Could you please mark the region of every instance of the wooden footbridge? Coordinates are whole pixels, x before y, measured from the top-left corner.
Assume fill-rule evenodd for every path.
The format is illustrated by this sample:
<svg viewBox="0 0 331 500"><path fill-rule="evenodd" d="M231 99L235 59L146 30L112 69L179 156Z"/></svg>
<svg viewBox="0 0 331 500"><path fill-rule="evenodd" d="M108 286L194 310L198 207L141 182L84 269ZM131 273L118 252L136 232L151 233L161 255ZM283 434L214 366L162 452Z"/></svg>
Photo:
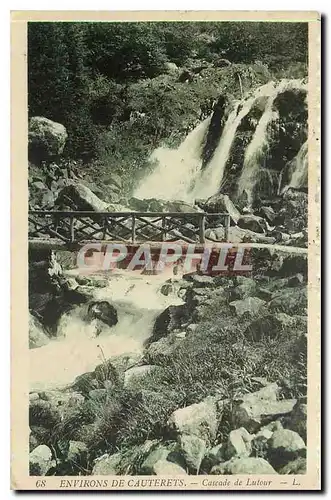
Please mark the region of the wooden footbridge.
<svg viewBox="0 0 331 500"><path fill-rule="evenodd" d="M53 211L31 210L29 214L29 243L31 247L48 248L66 248L71 249L78 248L88 243L101 242L120 242L134 244L146 242L166 242L183 241L189 243L198 243L228 241L230 220L229 214L225 213L208 214L203 212L184 213L146 212L106 212L84 211ZM224 236L220 239L213 239L207 229L224 228Z"/></svg>

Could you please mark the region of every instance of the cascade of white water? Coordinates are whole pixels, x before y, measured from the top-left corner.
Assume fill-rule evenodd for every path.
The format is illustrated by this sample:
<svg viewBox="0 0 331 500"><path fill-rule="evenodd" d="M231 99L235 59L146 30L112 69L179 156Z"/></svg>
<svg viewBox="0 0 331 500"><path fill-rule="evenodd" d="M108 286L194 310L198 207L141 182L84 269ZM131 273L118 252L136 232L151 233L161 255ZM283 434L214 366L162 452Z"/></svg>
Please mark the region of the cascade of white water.
<svg viewBox="0 0 331 500"><path fill-rule="evenodd" d="M290 163L288 168L289 172L289 179L285 186L283 183L283 177L281 174L279 184L280 188L279 191L281 195L286 189L291 188L299 189L305 187L307 187L308 183L308 141L306 141L301 147L299 151L295 157Z"/></svg>
<svg viewBox="0 0 331 500"><path fill-rule="evenodd" d="M248 198L248 205L252 204L254 187L257 180L259 171L268 151L270 124L274 121L278 119L279 115L277 111L273 109L274 102L278 95L283 93L288 90L300 90L306 88L301 80L282 80L277 86L273 86L270 93L265 107L264 112L259 121L251 141L245 153L243 169L238 184L238 196L245 192Z"/></svg>
<svg viewBox="0 0 331 500"><path fill-rule="evenodd" d="M78 375L94 370L97 365L101 364L104 358L108 359L123 354L138 353L142 351L144 343L151 334L156 316L170 304L181 304L182 300L176 295L165 296L158 291L162 285L169 277L166 273L150 276L145 276L138 273L125 270L112 275L109 285L105 288L95 288L94 293L94 300L103 300L110 301L116 308L118 315L118 323L112 327L104 325L100 334L96 337L96 320L90 321L86 319L86 306L80 306L61 317L58 328L58 337L42 347L29 350L30 360L30 390L44 390L64 387L73 382Z"/></svg>
<svg viewBox="0 0 331 500"><path fill-rule="evenodd" d="M146 178L140 184L134 194L134 196L141 199L156 198L166 200L178 200L189 201L192 182L201 168L201 155L205 137L209 127L210 121L210 117L199 124L194 130L190 132L186 138L176 150L165 147L160 147L155 150L151 156L150 160L157 163L155 170Z"/></svg>

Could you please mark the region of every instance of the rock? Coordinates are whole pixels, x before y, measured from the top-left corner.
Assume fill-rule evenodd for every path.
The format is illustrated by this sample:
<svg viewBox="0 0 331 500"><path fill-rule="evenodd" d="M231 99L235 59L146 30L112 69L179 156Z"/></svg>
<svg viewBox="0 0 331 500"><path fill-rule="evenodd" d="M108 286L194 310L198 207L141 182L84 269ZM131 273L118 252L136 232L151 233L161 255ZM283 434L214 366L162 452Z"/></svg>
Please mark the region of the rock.
<svg viewBox="0 0 331 500"><path fill-rule="evenodd" d="M178 345L178 344L175 340L174 334L171 334L166 337L164 337L157 341L151 343L145 351L145 358L149 363L154 364L163 363L171 360L172 356Z"/></svg>
<svg viewBox="0 0 331 500"><path fill-rule="evenodd" d="M306 251L302 253L297 253L290 255L283 259L282 265L280 266L279 273L279 277L285 277L292 276L298 273L302 274L307 282L308 264L308 255Z"/></svg>
<svg viewBox="0 0 331 500"><path fill-rule="evenodd" d="M72 182L67 186L66 186L60 191L56 200L55 201L55 205L60 207L69 205L76 210L87 211L103 212L108 210L108 204L96 196L88 187L81 183L77 182ZM88 232L87 227L83 231ZM71 200L71 206L69 200L67 199ZM93 229L90 230L93 232Z"/></svg>
<svg viewBox="0 0 331 500"><path fill-rule="evenodd" d="M251 297L256 294L255 293L256 287L256 283L253 279L246 277L238 276L237 279L237 286L232 290L231 291L231 300L239 300L243 299L247 297Z"/></svg>
<svg viewBox="0 0 331 500"><path fill-rule="evenodd" d="M265 459L257 457L244 457L238 458L236 457L222 464L214 466L209 474L216 475L223 475L230 474L228 475L245 474L277 474L273 468Z"/></svg>
<svg viewBox="0 0 331 500"><path fill-rule="evenodd" d="M152 336L149 340L152 342L160 339L176 329L182 329L182 324L186 322L188 315L188 311L187 306L185 303L184 305L174 306L170 306L165 309L156 319L154 324Z"/></svg>
<svg viewBox="0 0 331 500"><path fill-rule="evenodd" d="M171 415L167 423L169 430L176 433L178 435L191 435L196 436L209 443L213 443L216 437L218 427L217 410L215 402L213 398L207 398L199 403L175 410Z"/></svg>
<svg viewBox="0 0 331 500"><path fill-rule="evenodd" d="M304 278L302 274L298 273L297 274L293 276L288 278L288 286L291 287L295 287L300 285L303 284L304 280Z"/></svg>
<svg viewBox="0 0 331 500"><path fill-rule="evenodd" d="M181 467L175 463L169 462L166 460L160 460L154 464L154 468L153 469L154 475L165 475L175 477L179 475L187 475L186 471Z"/></svg>
<svg viewBox="0 0 331 500"><path fill-rule="evenodd" d="M29 471L31 476L43 476L55 465L55 461L52 460L52 454L51 450L48 446L44 445L38 445L29 455Z"/></svg>
<svg viewBox="0 0 331 500"><path fill-rule="evenodd" d="M306 447L304 442L298 433L288 429L282 429L274 432L270 439L268 441L268 458L270 462L276 469L281 467L290 461L292 461L300 456L304 456L306 452Z"/></svg>
<svg viewBox="0 0 331 500"><path fill-rule="evenodd" d="M237 222L238 226L243 229L247 229L256 233L264 233L267 229L265 220L261 217L256 216L251 214L241 215Z"/></svg>
<svg viewBox="0 0 331 500"><path fill-rule="evenodd" d="M203 207L207 212L214 213L228 213L233 224L237 224L241 216L239 210L235 206L231 200L228 195L218 193L212 196L204 203Z"/></svg>
<svg viewBox="0 0 331 500"><path fill-rule="evenodd" d="M222 443L219 443L219 444L208 450L207 451L201 465L201 473L209 473L212 467L224 461L223 456L223 451L224 447Z"/></svg>
<svg viewBox="0 0 331 500"><path fill-rule="evenodd" d="M280 474L306 474L307 469L306 458L302 457L300 457L295 460L288 463L277 471Z"/></svg>
<svg viewBox="0 0 331 500"><path fill-rule="evenodd" d="M179 436L179 441L182 453L185 460L187 466L190 472L198 475L201 463L206 451L206 442L202 439L196 436L192 435L184 435Z"/></svg>
<svg viewBox="0 0 331 500"><path fill-rule="evenodd" d="M29 314L29 348L37 348L47 344L49 342L49 338L46 334L42 325L33 315Z"/></svg>
<svg viewBox="0 0 331 500"><path fill-rule="evenodd" d="M298 433L305 442L307 438L307 404L302 403L301 404L299 400L295 406L294 406L293 410L290 414L286 420L285 427L290 429Z"/></svg>
<svg viewBox="0 0 331 500"><path fill-rule="evenodd" d="M244 395L241 402L234 405L233 412L233 420L235 425L239 427L244 427L250 432L256 432L261 426L266 424L279 416L285 415L291 412L297 400L283 400L277 401L277 395L280 388L275 384L271 384L256 392Z"/></svg>
<svg viewBox="0 0 331 500"><path fill-rule="evenodd" d="M171 62L166 62L164 65L165 68L167 73L172 74L176 74L179 70L178 66L175 63Z"/></svg>
<svg viewBox="0 0 331 500"><path fill-rule="evenodd" d="M106 301L96 301L89 304L87 313L90 320L97 319L101 321L110 327L116 325L118 321L117 311L113 305Z"/></svg>
<svg viewBox="0 0 331 500"><path fill-rule="evenodd" d="M161 288L160 291L163 295L167 296L173 293L174 289L174 284L172 283L164 283Z"/></svg>
<svg viewBox="0 0 331 500"><path fill-rule="evenodd" d="M38 158L39 161L48 159L50 157L62 154L68 135L65 127L61 124L46 118L37 116L30 119L29 124L28 138L29 146L29 152L32 158Z"/></svg>
<svg viewBox="0 0 331 500"><path fill-rule="evenodd" d="M276 216L276 215L272 207L268 206L262 206L259 211L259 215L265 219L271 224L273 223Z"/></svg>
<svg viewBox="0 0 331 500"><path fill-rule="evenodd" d="M263 300L264 300L267 302L271 300L272 296L272 291L271 291L265 288L261 287L257 289L256 295Z"/></svg>
<svg viewBox="0 0 331 500"><path fill-rule="evenodd" d="M110 456L107 454L95 460L95 464L92 471L92 475L119 475L119 467L121 460L121 453L117 453Z"/></svg>
<svg viewBox="0 0 331 500"><path fill-rule="evenodd" d="M58 408L53 405L48 401L40 399L36 400L30 401L29 412L29 422L31 426L42 426L48 429L52 429L59 423L61 419L60 414Z"/></svg>
<svg viewBox="0 0 331 500"><path fill-rule="evenodd" d="M247 457L251 454L252 448L251 442L253 437L249 433L245 428L241 427L241 428L234 430L230 432L228 440L224 447L223 454L225 460L230 460L231 458L236 456L241 457Z"/></svg>
<svg viewBox="0 0 331 500"><path fill-rule="evenodd" d="M272 296L272 298L268 305L268 309L274 313L280 312L285 313L291 315L296 315L305 314L307 306L307 288L306 286L298 288L284 288L275 292Z"/></svg>
<svg viewBox="0 0 331 500"><path fill-rule="evenodd" d="M187 326L187 332L190 334L196 331L198 327L198 324L197 324L192 323Z"/></svg>
<svg viewBox="0 0 331 500"><path fill-rule="evenodd" d="M161 460L166 460L170 452L165 446L159 446L150 453L144 461L141 467L141 473L143 474L147 474L149 475L154 473L154 468L155 464Z"/></svg>
<svg viewBox="0 0 331 500"><path fill-rule="evenodd" d="M248 326L243 335L249 340L257 342L263 339L268 339L266 338L274 339L283 337L288 338L296 337L302 335L302 329L298 327L298 321L296 317L292 317L287 314L281 313L277 313L272 315L270 314L266 315L255 320Z"/></svg>
<svg viewBox="0 0 331 500"><path fill-rule="evenodd" d="M77 275L75 278L78 284L80 285L89 286L95 288L104 288L108 286L109 282L108 278L101 276L91 276Z"/></svg>
<svg viewBox="0 0 331 500"><path fill-rule="evenodd" d="M86 462L88 453L88 448L84 442L78 441L70 441L69 443L69 447L67 459L70 461L77 463Z"/></svg>
<svg viewBox="0 0 331 500"><path fill-rule="evenodd" d="M144 366L140 366L131 368L124 373L124 387L127 388L134 387L136 382L143 378L147 375L154 373L161 369L161 368L155 365L142 365Z"/></svg>
<svg viewBox="0 0 331 500"><path fill-rule="evenodd" d="M257 315L262 308L266 303L261 299L257 297L248 297L242 300L238 300L234 301L229 304L231 310L236 316L240 317L247 313L251 316Z"/></svg>

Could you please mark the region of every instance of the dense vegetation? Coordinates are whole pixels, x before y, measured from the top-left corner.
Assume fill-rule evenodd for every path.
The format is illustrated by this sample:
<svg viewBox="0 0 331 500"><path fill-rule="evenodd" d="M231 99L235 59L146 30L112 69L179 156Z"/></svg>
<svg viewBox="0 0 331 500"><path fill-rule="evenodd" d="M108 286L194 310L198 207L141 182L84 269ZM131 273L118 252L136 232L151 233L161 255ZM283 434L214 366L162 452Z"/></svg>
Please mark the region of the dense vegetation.
<svg viewBox="0 0 331 500"><path fill-rule="evenodd" d="M95 161L121 174L132 167L137 172L145 167L149 152L165 140L173 144L205 114L210 112L213 101L223 89L234 94L239 91L237 73L247 82L247 88L276 76L286 76L289 69L291 77L304 73L307 60L307 23L215 22L197 22L83 23L79 22L37 23L29 23L28 36L28 70L29 116L44 116L65 125L70 136L64 153L67 158L88 162ZM221 67L224 59L231 62L233 66Z"/></svg>

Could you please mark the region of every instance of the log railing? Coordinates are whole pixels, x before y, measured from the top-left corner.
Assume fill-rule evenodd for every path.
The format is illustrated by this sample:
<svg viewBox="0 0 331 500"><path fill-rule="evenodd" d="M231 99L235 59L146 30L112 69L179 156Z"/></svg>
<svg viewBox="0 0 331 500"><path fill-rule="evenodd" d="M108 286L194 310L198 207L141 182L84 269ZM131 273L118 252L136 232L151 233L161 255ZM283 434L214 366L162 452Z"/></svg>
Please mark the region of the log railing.
<svg viewBox="0 0 331 500"><path fill-rule="evenodd" d="M49 211L31 210L29 214L29 239L55 239L60 240L69 245L83 243L89 241L118 241L134 243L139 243L149 241L184 241L190 243L204 243L208 241L228 241L230 220L229 214L225 213L208 214L203 212L186 213L144 212L105 212L83 211ZM224 239L216 239L210 236L210 231L206 236L206 229L224 228Z"/></svg>

